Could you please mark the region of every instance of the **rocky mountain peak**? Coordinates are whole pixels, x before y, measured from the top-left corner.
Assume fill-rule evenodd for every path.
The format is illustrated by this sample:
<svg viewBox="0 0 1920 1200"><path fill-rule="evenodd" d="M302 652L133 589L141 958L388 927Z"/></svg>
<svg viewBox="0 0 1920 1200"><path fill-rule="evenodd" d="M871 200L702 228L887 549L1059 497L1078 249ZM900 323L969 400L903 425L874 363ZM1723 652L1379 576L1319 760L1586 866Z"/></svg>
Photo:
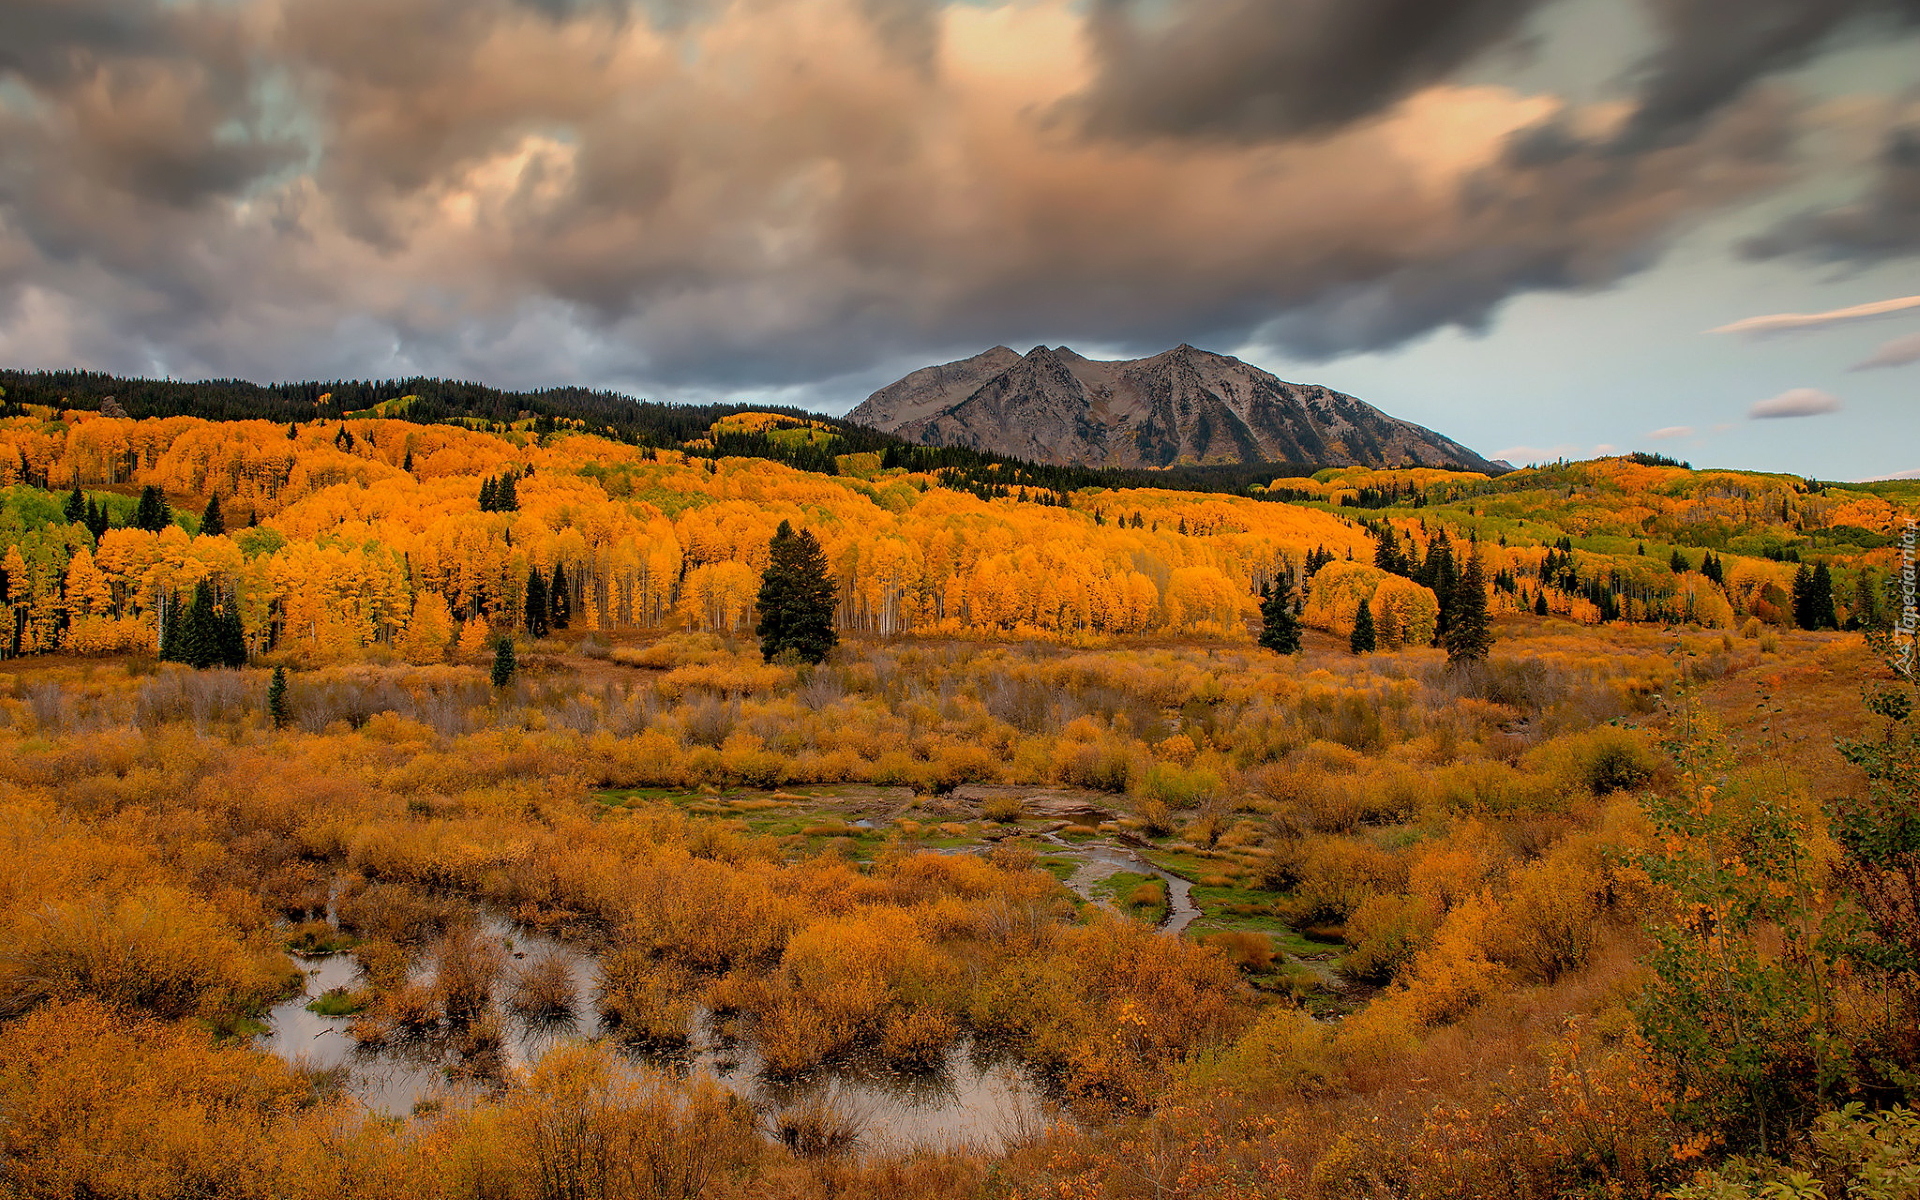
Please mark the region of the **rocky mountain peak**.
<svg viewBox="0 0 1920 1200"><path fill-rule="evenodd" d="M1289 383L1236 358L1184 344L1148 358L1114 361L1087 359L1068 347L1035 346L1023 356L1001 345L967 359L920 369L876 392L850 413L848 418L923 444L965 446L1040 462L1109 467L1163 467L1181 464L1269 462L1302 465L1418 465L1489 471L1501 469L1458 442L1426 428L1394 418L1353 397L1320 386Z"/></svg>

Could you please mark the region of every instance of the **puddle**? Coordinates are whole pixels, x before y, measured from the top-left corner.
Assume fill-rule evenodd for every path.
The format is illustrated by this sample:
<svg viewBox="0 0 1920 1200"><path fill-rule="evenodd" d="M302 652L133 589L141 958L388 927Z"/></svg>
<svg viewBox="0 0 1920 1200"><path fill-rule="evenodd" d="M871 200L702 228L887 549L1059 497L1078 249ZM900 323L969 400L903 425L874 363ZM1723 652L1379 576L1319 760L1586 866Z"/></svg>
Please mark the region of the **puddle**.
<svg viewBox="0 0 1920 1200"><path fill-rule="evenodd" d="M769 1126L775 1113L821 1097L857 1121L867 1147L997 1148L1012 1137L1053 1120L1056 1111L1035 1079L1014 1059L962 1040L932 1069L902 1073L877 1062L854 1062L796 1080L766 1079L750 1044L721 1037L704 1011L697 1014L689 1044L670 1052L643 1051L615 1042L627 1057L679 1076L707 1075L751 1102ZM308 1011L305 1005L329 989L354 987L358 968L349 954L312 958L293 956L307 977L305 993L274 1006L266 1017L270 1028L256 1043L261 1049L308 1068L341 1072L343 1090L373 1111L394 1117L409 1114L423 1103L477 1095L483 1086L448 1075L461 1059L445 1032L362 1046L350 1035L353 1016L327 1017ZM491 1005L502 1032L501 1057L510 1068L526 1067L563 1041L597 1039L606 1035L592 1001L600 978L594 956L554 937L488 917L480 931L508 948L507 969L551 955L566 963L575 993L572 1018L528 1019L506 1009L499 985ZM416 970L415 979L430 978L430 971Z"/></svg>
<svg viewBox="0 0 1920 1200"><path fill-rule="evenodd" d="M729 1041L716 1036L706 1013L697 1014L692 1038L684 1051L632 1054L683 1077L706 1074L744 1097L763 1113L778 1112L820 1097L857 1120L865 1147L997 1148L1015 1135L1048 1123L1055 1114L1042 1089L1015 1059L962 1039L933 1067L916 1071L896 1071L877 1061L857 1061L797 1079L767 1079L750 1043Z"/></svg>

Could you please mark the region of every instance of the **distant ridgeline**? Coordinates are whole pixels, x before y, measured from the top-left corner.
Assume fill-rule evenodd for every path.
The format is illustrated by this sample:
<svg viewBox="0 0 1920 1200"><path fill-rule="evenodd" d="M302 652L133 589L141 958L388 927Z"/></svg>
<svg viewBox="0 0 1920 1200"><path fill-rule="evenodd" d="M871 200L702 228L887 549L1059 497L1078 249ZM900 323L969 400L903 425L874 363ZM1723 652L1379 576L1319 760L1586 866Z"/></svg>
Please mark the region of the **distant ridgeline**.
<svg viewBox="0 0 1920 1200"><path fill-rule="evenodd" d="M826 422L842 440L841 453L877 450L894 439L797 409L759 405L679 405L638 400L619 393L566 386L519 393L471 382L423 378L382 381L316 381L263 385L241 380L169 381L122 377L88 371L34 372L0 370L0 388L6 389L0 416L23 411L24 406L100 411L105 404L132 418L191 416L215 421L261 419L282 423L387 418L422 424L455 423L498 432L513 430L543 434L565 430L588 431L633 445L670 448L707 437L715 421L747 411L774 413L801 422ZM735 436L727 452L760 451L743 456L785 458L790 448L745 431Z"/></svg>
<svg viewBox="0 0 1920 1200"><path fill-rule="evenodd" d="M452 423L495 432L590 432L635 446L684 450L697 456L764 458L818 473L837 474L843 455L880 453L886 467L930 473L940 484L987 498L1025 498L1044 503L1063 503L1065 494L1086 487L1150 487L1206 493L1255 494L1277 473L1310 473L1319 463L1191 466L1162 470L1105 470L1038 464L972 448L921 446L850 421L790 407L749 404L676 404L638 400L619 393L571 387L516 392L465 381L419 378L383 381L318 381L263 385L240 380L162 381L84 371L30 372L0 369L0 416L26 414L31 405L50 417L70 408L140 418L190 416L219 421L256 419L287 423L387 418L422 424ZM756 414L786 418L781 422L728 420ZM780 436L800 430L814 431L805 437Z"/></svg>

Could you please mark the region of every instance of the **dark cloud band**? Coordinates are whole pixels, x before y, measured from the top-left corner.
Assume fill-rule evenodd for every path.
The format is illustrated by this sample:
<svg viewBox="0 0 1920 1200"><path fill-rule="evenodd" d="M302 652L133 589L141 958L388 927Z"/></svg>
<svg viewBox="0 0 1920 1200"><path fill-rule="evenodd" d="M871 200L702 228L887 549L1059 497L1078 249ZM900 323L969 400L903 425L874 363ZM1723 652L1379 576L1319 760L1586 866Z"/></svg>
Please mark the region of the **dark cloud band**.
<svg viewBox="0 0 1920 1200"><path fill-rule="evenodd" d="M1306 356L1390 347L1444 325L1482 326L1508 297L1531 290L1600 288L1645 267L1689 221L1765 192L1791 177L1796 102L1755 82L1804 58L1807 46L1876 20L1901 28L1909 0L1834 0L1838 14L1767 0L1752 35L1713 41L1708 0L1662 3L1663 50L1647 63L1624 115L1447 82L1479 56L1522 37L1537 0L1178 0L1151 18L1130 0L940 9L918 0L730 0L644 5L588 0L22 0L0 15L0 358L259 377L436 373L482 375L501 383L616 382L688 391L810 385L921 353L1044 336L1130 348L1261 335ZM1880 254L1912 237L1913 146L1893 140L1876 188L1850 218L1820 213L1781 233L1774 253Z"/></svg>

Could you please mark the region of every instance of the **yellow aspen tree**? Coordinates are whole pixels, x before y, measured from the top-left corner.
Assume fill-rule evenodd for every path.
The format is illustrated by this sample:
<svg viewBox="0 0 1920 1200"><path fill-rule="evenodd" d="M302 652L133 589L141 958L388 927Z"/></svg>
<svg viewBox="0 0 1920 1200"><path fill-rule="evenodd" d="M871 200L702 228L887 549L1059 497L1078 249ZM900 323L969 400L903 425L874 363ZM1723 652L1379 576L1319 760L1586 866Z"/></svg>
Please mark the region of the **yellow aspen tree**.
<svg viewBox="0 0 1920 1200"><path fill-rule="evenodd" d="M1404 645L1426 645L1432 641L1437 623L1439 607L1437 598L1430 589L1399 576L1389 575L1378 582L1371 599L1378 646L1382 649L1395 648Z"/></svg>
<svg viewBox="0 0 1920 1200"><path fill-rule="evenodd" d="M456 632L451 613L443 596L438 591L422 590L415 598L410 618L396 645L396 649L410 664L425 665L443 661Z"/></svg>
<svg viewBox="0 0 1920 1200"><path fill-rule="evenodd" d="M65 598L70 615L78 617L98 616L107 613L111 606L112 598L111 589L106 576L96 565L91 550L83 546L76 550L68 566L65 579Z"/></svg>
<svg viewBox="0 0 1920 1200"><path fill-rule="evenodd" d="M461 661L477 661L488 653L492 637L492 632L484 619L476 615L470 617L462 624L455 650L456 657Z"/></svg>

